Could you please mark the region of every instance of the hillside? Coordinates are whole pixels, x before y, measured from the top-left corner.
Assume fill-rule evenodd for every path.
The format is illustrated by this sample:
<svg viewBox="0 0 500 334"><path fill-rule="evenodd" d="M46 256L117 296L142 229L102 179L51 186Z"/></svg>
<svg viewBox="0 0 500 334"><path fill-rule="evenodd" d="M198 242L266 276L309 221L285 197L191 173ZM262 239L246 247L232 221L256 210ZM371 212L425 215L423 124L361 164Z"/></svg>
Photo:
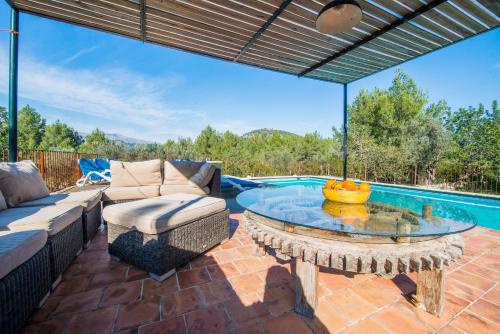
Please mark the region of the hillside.
<svg viewBox="0 0 500 334"><path fill-rule="evenodd" d="M154 142L144 140L126 136L116 133L106 133L106 138L114 142L123 144L128 146L145 145L150 144L154 144ZM79 133L84 139L88 134L89 133Z"/></svg>
<svg viewBox="0 0 500 334"><path fill-rule="evenodd" d="M243 138L248 138L252 136L253 135L261 134L262 135L270 135L274 133L277 133L286 136L298 136L298 135L293 133L282 130L273 129L267 128L262 128L264 129L259 129L248 132L242 135Z"/></svg>

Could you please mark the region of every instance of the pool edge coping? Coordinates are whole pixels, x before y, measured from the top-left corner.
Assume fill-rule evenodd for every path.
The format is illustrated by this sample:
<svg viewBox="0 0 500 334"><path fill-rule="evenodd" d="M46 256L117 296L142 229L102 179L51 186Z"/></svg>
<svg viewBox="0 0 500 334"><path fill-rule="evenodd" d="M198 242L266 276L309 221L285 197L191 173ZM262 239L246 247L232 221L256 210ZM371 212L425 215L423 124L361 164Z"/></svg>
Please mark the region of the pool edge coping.
<svg viewBox="0 0 500 334"><path fill-rule="evenodd" d="M435 189L431 188L419 187L386 183L377 182L369 181L365 181L358 179L353 178L352 180L360 182L366 182L370 184L384 186L394 187L412 190L421 191L427 191L439 193L458 195L472 197L480 197L488 199L500 200L500 195L486 194L468 192L464 192L448 190ZM315 178L334 179L338 180L343 178L342 177L334 176L308 175L295 175L281 176L276 176L252 177L245 177L250 180L269 179L273 179L282 178L288 179L301 178Z"/></svg>

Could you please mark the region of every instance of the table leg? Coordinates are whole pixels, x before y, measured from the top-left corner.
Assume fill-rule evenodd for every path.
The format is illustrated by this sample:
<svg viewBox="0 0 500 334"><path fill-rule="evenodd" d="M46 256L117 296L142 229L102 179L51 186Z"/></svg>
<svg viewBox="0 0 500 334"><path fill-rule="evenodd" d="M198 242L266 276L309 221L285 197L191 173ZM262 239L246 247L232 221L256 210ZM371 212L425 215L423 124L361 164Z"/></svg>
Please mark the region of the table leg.
<svg viewBox="0 0 500 334"><path fill-rule="evenodd" d="M319 267L315 264L303 260L299 257L296 261L296 291L295 310L298 314L312 318L313 318L317 304L317 297L318 277Z"/></svg>
<svg viewBox="0 0 500 334"><path fill-rule="evenodd" d="M256 245L256 255L259 256L265 256L267 254L266 247L264 244L264 242L257 242Z"/></svg>
<svg viewBox="0 0 500 334"><path fill-rule="evenodd" d="M415 301L417 306L436 316L441 316L444 308L444 290L445 272L441 269L434 269L432 270L423 270L418 273L417 278L417 283Z"/></svg>

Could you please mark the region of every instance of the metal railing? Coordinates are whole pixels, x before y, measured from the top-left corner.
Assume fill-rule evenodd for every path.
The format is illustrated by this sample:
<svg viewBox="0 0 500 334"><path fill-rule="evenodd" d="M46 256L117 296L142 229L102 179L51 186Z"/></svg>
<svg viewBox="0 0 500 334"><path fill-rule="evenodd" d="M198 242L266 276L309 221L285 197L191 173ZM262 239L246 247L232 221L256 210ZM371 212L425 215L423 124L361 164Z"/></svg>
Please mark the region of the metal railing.
<svg viewBox="0 0 500 334"><path fill-rule="evenodd" d="M32 160L37 166L50 191L58 191L75 185L76 181L82 176L77 160L83 157L95 158L99 155L95 154L89 154L74 152L52 151L45 151L25 149L18 149L18 161L25 160ZM8 148L0 148L1 161L8 161Z"/></svg>
<svg viewBox="0 0 500 334"><path fill-rule="evenodd" d="M435 189L500 195L500 168L469 168L461 167L438 169L431 175L426 171L422 171L416 166L394 166L390 168L384 168L380 166L370 166L350 161L348 165L348 177L356 179L377 182L430 188ZM342 160L339 159L325 162L245 160L235 159L222 159L223 173L242 177L251 176L257 177L261 176L296 175L342 176ZM18 160L31 160L36 164L50 191L57 191L74 185L82 175L77 162L81 157L96 158L99 154L88 154L75 152L47 151L20 149L18 153ZM1 161L8 161L8 149L0 147ZM129 157L125 160L144 160L145 157L138 155L134 157ZM157 156L153 158L168 159L173 159L169 156ZM147 158L152 159L149 155Z"/></svg>
<svg viewBox="0 0 500 334"><path fill-rule="evenodd" d="M430 188L440 190L469 192L500 195L500 167L477 169L468 169L464 167L447 170L438 170L431 174L427 171L423 171L414 166L394 166L390 168L384 169L379 166L369 166L357 163L348 163L348 178L384 183ZM291 161L281 162L257 161L223 160L224 173L241 177L250 176L269 176L316 175L342 177L342 161L338 160L327 162L309 162Z"/></svg>

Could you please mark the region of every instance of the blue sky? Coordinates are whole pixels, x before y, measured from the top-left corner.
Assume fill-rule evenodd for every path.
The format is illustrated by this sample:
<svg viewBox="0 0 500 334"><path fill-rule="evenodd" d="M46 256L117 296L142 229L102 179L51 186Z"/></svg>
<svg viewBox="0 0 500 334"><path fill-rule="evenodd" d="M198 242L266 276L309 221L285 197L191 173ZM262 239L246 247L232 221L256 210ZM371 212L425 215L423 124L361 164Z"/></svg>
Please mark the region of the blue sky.
<svg viewBox="0 0 500 334"><path fill-rule="evenodd" d="M253 68L200 56L25 14L20 14L20 106L28 103L34 107L51 123L58 119L69 124L79 131L88 132L97 126L106 131L158 142L181 136L196 136L202 128L209 124L221 131L230 130L239 134L258 128L275 128L302 134L316 130L325 136L331 135L331 126L340 126L342 122L342 86ZM431 103L443 99L453 108L484 103L489 106L493 99L500 99L500 29L492 31L401 65L402 69L413 77L419 86L427 90ZM349 85L349 100L353 99L360 89L386 88L390 85L395 69L392 68ZM8 64L8 33L1 32L0 40L0 105L7 106ZM0 0L0 29L9 29L10 8Z"/></svg>

